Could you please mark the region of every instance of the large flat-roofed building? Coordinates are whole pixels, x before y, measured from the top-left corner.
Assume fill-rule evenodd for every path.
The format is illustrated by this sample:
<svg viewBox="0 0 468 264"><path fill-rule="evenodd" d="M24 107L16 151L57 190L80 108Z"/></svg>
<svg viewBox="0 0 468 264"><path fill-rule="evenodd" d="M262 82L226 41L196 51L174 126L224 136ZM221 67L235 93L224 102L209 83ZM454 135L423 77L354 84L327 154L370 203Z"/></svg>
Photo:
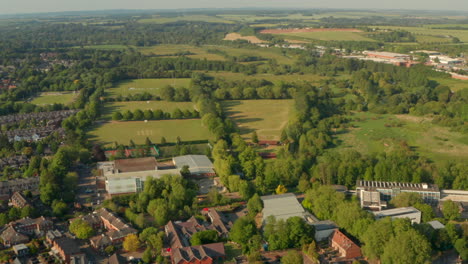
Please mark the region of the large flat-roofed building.
<svg viewBox="0 0 468 264"><path fill-rule="evenodd" d="M366 202L375 202L375 195L366 196L364 192L380 192L380 200L388 202L394 197L399 194L405 192L409 192L416 193L420 194L424 202L431 204L437 204L440 199L441 193L437 185L422 183L418 184L412 183L388 182L376 181L372 181L358 180L356 186L356 193L358 197L362 199L367 197L371 200L363 201ZM363 203L361 199L361 206Z"/></svg>
<svg viewBox="0 0 468 264"><path fill-rule="evenodd" d="M287 220L288 218L297 216L302 218L307 222L311 223L318 220L304 209L297 199L295 195L291 193L284 194L278 195L261 196L264 205L263 214L263 222L265 222L269 216L274 216L278 220L282 219Z"/></svg>
<svg viewBox="0 0 468 264"><path fill-rule="evenodd" d="M412 223L418 223L418 225L421 221L421 211L420 211L413 207L400 207L402 208L397 208L386 210L375 212L373 212L374 215L376 219L383 219L381 218L389 217L393 219L398 218L406 218L410 219Z"/></svg>
<svg viewBox="0 0 468 264"><path fill-rule="evenodd" d="M125 159L106 162L99 162L97 166L98 170L101 170L102 174L105 178L106 190L110 196L137 193L143 190L144 183L148 177L156 178L160 178L165 175L180 175L180 169L174 167L166 169L159 169L158 163L154 157L148 157L146 158Z"/></svg>
<svg viewBox="0 0 468 264"><path fill-rule="evenodd" d="M190 173L194 176L216 176L213 163L209 159L206 155L186 155L184 156L173 157L173 161L174 165L180 170L185 166L188 166Z"/></svg>

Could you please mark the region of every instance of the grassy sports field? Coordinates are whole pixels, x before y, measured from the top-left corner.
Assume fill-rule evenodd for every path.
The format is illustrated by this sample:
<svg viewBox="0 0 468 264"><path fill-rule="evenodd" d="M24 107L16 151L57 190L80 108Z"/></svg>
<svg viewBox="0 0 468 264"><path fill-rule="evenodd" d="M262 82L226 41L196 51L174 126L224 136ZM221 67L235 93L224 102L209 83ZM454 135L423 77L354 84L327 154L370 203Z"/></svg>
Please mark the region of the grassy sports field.
<svg viewBox="0 0 468 264"><path fill-rule="evenodd" d="M124 111L128 110L133 111L139 109L143 111L148 109L152 110L156 110L158 109L171 113L177 108L181 110L185 110L187 109L192 110L196 107L193 103L189 102L178 102L156 101L133 101L131 102L110 102L105 104L103 114L103 119L107 120L111 120L113 113L117 111Z"/></svg>
<svg viewBox="0 0 468 264"><path fill-rule="evenodd" d="M352 114L349 118L353 120L351 123L355 127L339 133L338 138L341 142L339 148L346 149L354 149L363 153L370 153L390 150L402 141L406 141L410 147L423 156L429 158L435 162L445 161L455 159L468 159L468 136L457 132L451 132L448 128L437 126L432 124L430 119L408 115L378 115L370 113L359 113ZM400 123L401 127L395 126L389 127L388 125Z"/></svg>
<svg viewBox="0 0 468 264"><path fill-rule="evenodd" d="M461 80L450 78L435 78L431 79L434 80L441 84L442 85L448 86L452 91L456 92L463 89L468 89L468 80Z"/></svg>
<svg viewBox="0 0 468 264"><path fill-rule="evenodd" d="M170 85L176 87L184 87L188 88L190 86L191 78L167 78L165 79L136 79L120 82L116 87L110 88L106 90L106 96L116 96L120 95L125 96L141 93L147 92L154 95L159 95L159 90L165 86Z"/></svg>
<svg viewBox="0 0 468 264"><path fill-rule="evenodd" d="M68 92L45 92L38 94L40 95L32 99L31 103L33 104L40 105L48 105L56 103L66 104L65 105L72 103L78 95L78 93Z"/></svg>
<svg viewBox="0 0 468 264"><path fill-rule="evenodd" d="M191 119L187 120L172 120L150 121L146 122L142 121L114 122L103 122L97 125L88 132L90 140L101 142L107 145L109 145L116 141L122 144L128 144L132 140L137 144L144 144L147 137L154 142L160 142L161 137L165 137L168 142L175 142L178 136L184 141L206 140L211 139L212 136L207 128L203 126L200 119Z"/></svg>
<svg viewBox="0 0 468 264"><path fill-rule="evenodd" d="M292 110L293 100L233 100L231 101L223 101L222 105L227 114L235 123L239 129L243 138L250 140L252 131L256 131L260 140L279 140L283 129L287 124Z"/></svg>

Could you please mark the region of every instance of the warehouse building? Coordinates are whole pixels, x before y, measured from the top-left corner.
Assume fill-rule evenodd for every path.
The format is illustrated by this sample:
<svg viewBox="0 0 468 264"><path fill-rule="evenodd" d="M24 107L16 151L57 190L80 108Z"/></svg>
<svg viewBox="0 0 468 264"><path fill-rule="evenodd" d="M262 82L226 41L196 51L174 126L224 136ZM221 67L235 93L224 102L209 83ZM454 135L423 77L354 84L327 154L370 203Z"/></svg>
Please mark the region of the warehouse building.
<svg viewBox="0 0 468 264"><path fill-rule="evenodd" d="M372 212L377 220L382 218L389 217L393 219L398 218L407 218L411 220L411 223L415 223L419 224L421 221L421 211L420 211L413 207L400 207L402 208L398 208L386 210L376 212Z"/></svg>

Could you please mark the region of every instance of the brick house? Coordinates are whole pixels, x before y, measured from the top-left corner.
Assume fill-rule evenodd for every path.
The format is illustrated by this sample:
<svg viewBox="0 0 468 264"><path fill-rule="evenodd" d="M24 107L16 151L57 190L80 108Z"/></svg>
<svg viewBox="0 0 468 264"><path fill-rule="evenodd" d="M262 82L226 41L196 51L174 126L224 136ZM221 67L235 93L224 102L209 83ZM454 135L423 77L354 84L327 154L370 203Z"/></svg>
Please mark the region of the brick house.
<svg viewBox="0 0 468 264"><path fill-rule="evenodd" d="M87 262L85 253L82 252L79 246L76 241L70 238L66 237L61 237L54 240L52 248L53 252L57 254L65 263L86 264Z"/></svg>
<svg viewBox="0 0 468 264"><path fill-rule="evenodd" d="M224 247L223 243L215 243L211 244L180 248L176 248L171 251L171 264L205 264L220 263L225 260L226 256Z"/></svg>
<svg viewBox="0 0 468 264"><path fill-rule="evenodd" d="M11 204L15 207L20 208L27 207L25 206L30 206L30 205L27 199L19 192L15 192L10 199Z"/></svg>
<svg viewBox="0 0 468 264"><path fill-rule="evenodd" d="M333 235L331 239L331 246L336 250L338 250L341 256L342 257L346 259L352 259L357 258L362 256L360 247L355 244L355 243L339 230L336 230Z"/></svg>

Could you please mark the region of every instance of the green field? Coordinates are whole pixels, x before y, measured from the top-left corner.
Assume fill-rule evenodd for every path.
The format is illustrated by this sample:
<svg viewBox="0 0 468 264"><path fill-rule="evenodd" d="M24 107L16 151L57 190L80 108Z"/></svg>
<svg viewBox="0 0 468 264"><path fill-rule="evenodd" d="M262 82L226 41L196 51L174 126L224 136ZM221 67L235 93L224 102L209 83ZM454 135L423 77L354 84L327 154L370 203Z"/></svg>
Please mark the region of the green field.
<svg viewBox="0 0 468 264"><path fill-rule="evenodd" d="M72 103L75 99L77 97L78 93L68 92L42 92L44 93L40 93L37 97L33 98L31 102L32 104L41 105L48 105L57 103L58 104L64 104L66 105Z"/></svg>
<svg viewBox="0 0 468 264"><path fill-rule="evenodd" d="M359 112L348 117L353 120L351 123L354 127L344 131L338 131L338 138L341 142L339 148L346 149L354 149L363 153L371 153L391 150L395 146L399 145L401 141L406 141L410 147L423 156L429 158L435 162L457 159L468 159L468 136L455 132L451 132L448 128L437 126L432 124L430 119L406 115L381 115ZM394 126L390 127L385 125L391 125L400 123L401 127Z"/></svg>
<svg viewBox="0 0 468 264"><path fill-rule="evenodd" d="M134 48L134 46L120 45L91 45L87 46L81 46L83 47L78 46L72 47L74 48L78 48L93 49L110 50L125 50L129 48Z"/></svg>
<svg viewBox="0 0 468 264"><path fill-rule="evenodd" d="M180 21L206 22L211 23L223 23L230 24L235 22L228 20L216 16L202 15L191 15L183 16L167 17L163 17L156 15L155 15L151 18L147 18L138 20L139 23L154 23L159 24L172 23Z"/></svg>
<svg viewBox="0 0 468 264"><path fill-rule="evenodd" d="M434 80L438 82L439 84L447 86L454 92L456 92L463 89L468 89L468 80L461 80L450 78L432 78L432 80Z"/></svg>
<svg viewBox="0 0 468 264"><path fill-rule="evenodd" d="M112 102L106 103L104 108L103 115L104 120L110 120L114 112L118 111L122 112L128 110L133 111L139 109L143 111L149 109L154 111L158 109L171 113L178 107L181 111L188 109L193 110L195 106L192 102L178 102L156 101L134 101L130 102Z"/></svg>
<svg viewBox="0 0 468 264"><path fill-rule="evenodd" d="M468 42L468 30L462 30L440 29L435 29L430 27L432 26L414 27L390 26L379 26L379 28L384 29L399 30L403 30L408 31L416 35L418 42L422 38L423 41L427 41L432 40L426 36L432 36L434 42L441 42L445 39L451 41L451 37L457 37L463 42Z"/></svg>
<svg viewBox="0 0 468 264"><path fill-rule="evenodd" d="M316 84L320 83L322 81L329 79L329 77L312 74L298 74L282 75L264 74L246 75L241 73L225 72L208 72L207 74L214 77L219 78L223 78L229 81L249 80L264 79L270 81L274 83L278 83L282 81L287 82L302 82L304 81ZM341 75L334 78L340 79L345 78L349 78L349 75Z"/></svg>
<svg viewBox="0 0 468 264"><path fill-rule="evenodd" d="M184 55L184 56L195 59L200 59L215 60L224 61L225 57L221 55L217 54L210 53L207 51L208 47L197 46L187 45L158 45L158 46L138 48L140 52L145 55L156 55L164 57L168 57L177 56L174 54L179 54L183 52L189 52L193 54L188 55Z"/></svg>
<svg viewBox="0 0 468 264"><path fill-rule="evenodd" d="M328 31L323 32L311 32L289 33L284 33L278 34L286 38L305 41L309 40L313 40L334 41L376 41L372 39L367 37L363 33L355 32L348 32Z"/></svg>
<svg viewBox="0 0 468 264"><path fill-rule="evenodd" d="M280 64L292 64L295 62L296 58L285 55L283 55L280 48L267 48L269 49L259 47L254 49L254 48L250 49L246 48L235 48L223 46L208 46L212 49L216 49L225 52L231 56L240 56L244 55L251 56L257 56L262 57L268 59L272 59L276 60Z"/></svg>
<svg viewBox="0 0 468 264"><path fill-rule="evenodd" d="M235 123L239 129L243 138L250 140L252 131L256 131L260 140L279 140L283 129L287 124L292 110L293 100L235 100L231 101L223 101L222 105L226 113Z"/></svg>
<svg viewBox="0 0 468 264"><path fill-rule="evenodd" d="M158 95L160 89L168 85L176 87L184 87L188 88L190 86L191 80L190 78L168 78L164 79L136 79L120 82L116 87L110 88L106 90L106 96L116 96L120 95L125 96L137 94L146 92L154 95Z"/></svg>
<svg viewBox="0 0 468 264"><path fill-rule="evenodd" d="M175 142L178 136L184 141L207 140L211 139L211 135L208 128L204 127L200 119L190 119L188 120L172 120L150 121L146 122L142 121L116 122L103 122L99 124L92 129L88 133L90 140L101 142L107 145L114 143L116 141L121 144L128 144L132 140L137 144L144 144L147 136L153 142L160 142L161 137L165 137L168 142Z"/></svg>

